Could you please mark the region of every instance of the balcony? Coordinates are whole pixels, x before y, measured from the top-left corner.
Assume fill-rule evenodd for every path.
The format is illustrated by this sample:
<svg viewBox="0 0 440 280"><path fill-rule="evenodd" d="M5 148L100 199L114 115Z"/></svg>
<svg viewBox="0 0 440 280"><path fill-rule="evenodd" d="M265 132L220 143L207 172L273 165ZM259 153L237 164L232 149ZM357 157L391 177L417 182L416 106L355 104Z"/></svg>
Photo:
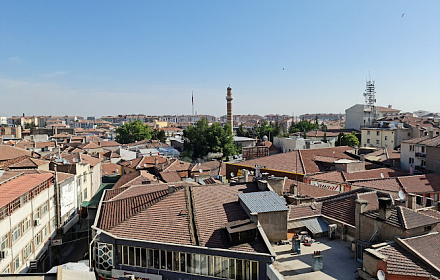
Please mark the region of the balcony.
<svg viewBox="0 0 440 280"><path fill-rule="evenodd" d="M421 158L425 158L426 157L426 153L418 152L416 152L415 155L416 157Z"/></svg>

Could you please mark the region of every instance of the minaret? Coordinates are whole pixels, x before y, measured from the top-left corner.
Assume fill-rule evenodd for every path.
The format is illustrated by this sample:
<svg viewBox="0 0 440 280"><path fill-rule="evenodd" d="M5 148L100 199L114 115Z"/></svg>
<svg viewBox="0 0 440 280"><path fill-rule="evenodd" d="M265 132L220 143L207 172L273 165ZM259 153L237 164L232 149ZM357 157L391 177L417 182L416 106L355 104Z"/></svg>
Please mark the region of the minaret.
<svg viewBox="0 0 440 280"><path fill-rule="evenodd" d="M233 99L232 94L232 90L230 86L227 89L227 94L226 98L227 102L227 122L231 127L231 131L233 134L233 120L232 105L232 101Z"/></svg>

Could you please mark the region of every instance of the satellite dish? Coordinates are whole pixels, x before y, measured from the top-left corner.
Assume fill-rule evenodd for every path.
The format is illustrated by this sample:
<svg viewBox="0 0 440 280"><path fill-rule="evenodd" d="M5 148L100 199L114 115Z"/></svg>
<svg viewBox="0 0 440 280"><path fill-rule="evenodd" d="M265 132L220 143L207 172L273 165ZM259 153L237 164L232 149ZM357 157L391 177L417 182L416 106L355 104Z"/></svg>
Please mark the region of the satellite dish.
<svg viewBox="0 0 440 280"><path fill-rule="evenodd" d="M380 173L381 178L383 179L384 178L384 174L382 173Z"/></svg>
<svg viewBox="0 0 440 280"><path fill-rule="evenodd" d="M204 171L201 169L199 169L199 173L202 173Z"/></svg>
<svg viewBox="0 0 440 280"><path fill-rule="evenodd" d="M230 173L231 177L234 177L234 173L232 172Z"/></svg>
<svg viewBox="0 0 440 280"><path fill-rule="evenodd" d="M380 270L378 270L377 273L377 278L380 280L385 280L386 278L385 279L385 275L384 271Z"/></svg>
<svg viewBox="0 0 440 280"><path fill-rule="evenodd" d="M406 198L404 193L401 189L398 193L398 195L400 199L401 200L405 200L405 198Z"/></svg>

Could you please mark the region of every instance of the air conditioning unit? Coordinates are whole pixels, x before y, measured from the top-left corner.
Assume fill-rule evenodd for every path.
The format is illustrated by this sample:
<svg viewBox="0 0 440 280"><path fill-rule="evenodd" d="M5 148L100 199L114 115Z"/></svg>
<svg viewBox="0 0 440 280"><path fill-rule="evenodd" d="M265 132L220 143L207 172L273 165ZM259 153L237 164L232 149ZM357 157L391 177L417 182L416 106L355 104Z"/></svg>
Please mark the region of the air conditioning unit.
<svg viewBox="0 0 440 280"><path fill-rule="evenodd" d="M34 227L37 226L41 225L40 224L40 219L35 219L34 222Z"/></svg>
<svg viewBox="0 0 440 280"><path fill-rule="evenodd" d="M38 261L36 260L30 260L29 263L29 268L33 270L36 270L38 267Z"/></svg>
<svg viewBox="0 0 440 280"><path fill-rule="evenodd" d="M331 224L327 227L329 228L328 231L328 238L331 239L335 239L336 237L337 228L337 224Z"/></svg>

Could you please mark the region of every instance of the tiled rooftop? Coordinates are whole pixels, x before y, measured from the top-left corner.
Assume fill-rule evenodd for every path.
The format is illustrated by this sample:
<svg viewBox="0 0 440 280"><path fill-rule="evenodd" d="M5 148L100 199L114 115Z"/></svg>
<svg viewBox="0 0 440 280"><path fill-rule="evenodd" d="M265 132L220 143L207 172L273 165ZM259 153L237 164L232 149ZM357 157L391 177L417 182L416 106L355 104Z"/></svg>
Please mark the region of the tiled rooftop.
<svg viewBox="0 0 440 280"><path fill-rule="evenodd" d="M422 214L408 208L400 206L395 206L391 208L391 216L387 219L384 222L390 225L404 229L412 229L431 225L435 225L440 222L440 220L433 217ZM373 219L379 219L379 212L377 209L372 211L365 212L362 214Z"/></svg>
<svg viewBox="0 0 440 280"><path fill-rule="evenodd" d="M409 252L397 244L392 245L386 246L378 249L377 251L384 255L387 259L387 273L394 275L427 277L436 272L428 266L422 262Z"/></svg>
<svg viewBox="0 0 440 280"><path fill-rule="evenodd" d="M399 239L399 242L403 245L408 248L419 256L423 257L425 260L429 261L431 265L437 269L437 273L440 274L440 234L437 232L428 234L404 239Z"/></svg>
<svg viewBox="0 0 440 280"><path fill-rule="evenodd" d="M435 192L440 192L440 174L431 173L431 174L418 175L401 177L398 178L400 184L402 185L406 192L411 193Z"/></svg>
<svg viewBox="0 0 440 280"><path fill-rule="evenodd" d="M8 145L0 145L0 162L16 158L23 156L31 156L31 152L26 150L14 147L12 147Z"/></svg>
<svg viewBox="0 0 440 280"><path fill-rule="evenodd" d="M42 174L25 174L11 180L1 185L0 186L0 208L11 202L15 199L19 197L32 189L42 183L53 178L53 174L49 173Z"/></svg>

